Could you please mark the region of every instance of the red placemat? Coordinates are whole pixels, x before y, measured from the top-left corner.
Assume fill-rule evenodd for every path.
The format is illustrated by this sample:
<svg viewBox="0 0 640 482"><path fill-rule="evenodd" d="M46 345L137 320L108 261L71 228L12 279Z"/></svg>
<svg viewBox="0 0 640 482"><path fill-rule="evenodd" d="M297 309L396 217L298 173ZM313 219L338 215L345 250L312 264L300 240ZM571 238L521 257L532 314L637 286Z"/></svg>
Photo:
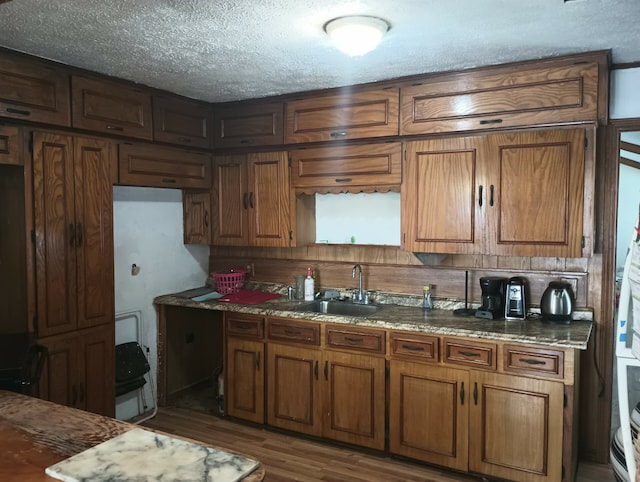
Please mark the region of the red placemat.
<svg viewBox="0 0 640 482"><path fill-rule="evenodd" d="M269 293L258 290L254 291L241 289L236 293L228 294L216 300L220 302L228 302L242 304L256 304L281 297L281 295L277 293Z"/></svg>

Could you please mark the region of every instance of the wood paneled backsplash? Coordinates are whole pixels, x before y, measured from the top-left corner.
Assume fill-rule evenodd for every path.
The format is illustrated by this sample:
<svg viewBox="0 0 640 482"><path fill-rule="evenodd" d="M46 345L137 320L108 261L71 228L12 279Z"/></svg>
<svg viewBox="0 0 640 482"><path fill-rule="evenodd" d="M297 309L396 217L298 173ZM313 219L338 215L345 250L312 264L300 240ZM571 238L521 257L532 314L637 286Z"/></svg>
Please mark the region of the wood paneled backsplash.
<svg viewBox="0 0 640 482"><path fill-rule="evenodd" d="M358 282L351 277L353 264L362 265L364 286L366 290L414 294L421 294L423 284L431 284L434 297L464 300L464 270L469 269L470 301L480 302L479 278L485 276L524 276L528 282L530 304L537 305L549 281L562 279L571 283L575 294L577 307L588 307L588 260L583 258L539 258L457 255L442 255L405 252L398 247L346 245L318 245L297 248L255 248L211 247L209 267L211 271L251 266L250 280L288 284L294 285L294 275L304 275L308 266L313 269L317 288L356 288Z"/></svg>

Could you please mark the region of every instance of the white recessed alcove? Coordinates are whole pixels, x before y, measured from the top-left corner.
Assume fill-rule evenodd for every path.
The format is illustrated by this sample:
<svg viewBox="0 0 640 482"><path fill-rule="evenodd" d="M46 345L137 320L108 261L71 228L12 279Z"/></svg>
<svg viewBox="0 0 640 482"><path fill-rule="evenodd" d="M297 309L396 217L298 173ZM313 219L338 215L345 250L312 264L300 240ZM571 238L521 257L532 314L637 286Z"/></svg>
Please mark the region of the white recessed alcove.
<svg viewBox="0 0 640 482"><path fill-rule="evenodd" d="M392 192L385 193L365 193L315 194L316 210L316 243L329 244L347 244L400 246L400 193Z"/></svg>

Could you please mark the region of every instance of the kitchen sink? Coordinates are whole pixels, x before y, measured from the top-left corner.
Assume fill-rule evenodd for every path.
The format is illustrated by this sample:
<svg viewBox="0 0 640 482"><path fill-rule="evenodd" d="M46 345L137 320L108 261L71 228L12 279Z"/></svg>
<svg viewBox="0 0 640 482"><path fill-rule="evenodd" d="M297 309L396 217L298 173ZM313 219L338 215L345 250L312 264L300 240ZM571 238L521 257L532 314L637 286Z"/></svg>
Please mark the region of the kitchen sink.
<svg viewBox="0 0 640 482"><path fill-rule="evenodd" d="M378 306L371 305L357 304L341 301L329 301L321 300L302 304L291 309L294 311L299 311L339 315L350 316L358 316L365 317L374 313L378 310Z"/></svg>

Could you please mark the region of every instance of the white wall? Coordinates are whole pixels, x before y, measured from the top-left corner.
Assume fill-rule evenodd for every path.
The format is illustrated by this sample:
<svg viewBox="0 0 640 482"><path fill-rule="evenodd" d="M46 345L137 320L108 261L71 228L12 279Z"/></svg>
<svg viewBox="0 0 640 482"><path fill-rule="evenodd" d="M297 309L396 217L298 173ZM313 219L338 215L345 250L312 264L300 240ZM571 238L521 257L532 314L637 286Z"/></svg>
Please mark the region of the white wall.
<svg viewBox="0 0 640 482"><path fill-rule="evenodd" d="M155 387L157 361L157 323L153 300L156 296L196 287L203 286L207 278L209 246L183 245L182 195L181 190L115 186L114 191L114 218L115 302L116 314L133 311L141 311L143 318L140 343L150 349L149 359ZM124 395L117 400L116 417L122 419L128 419L138 414L138 399ZM124 321L116 324L116 343L135 340L127 339L135 334L135 330ZM132 275L132 263L140 268L138 275ZM147 400L150 406L150 388L147 384Z"/></svg>
<svg viewBox="0 0 640 482"><path fill-rule="evenodd" d="M631 69L613 70L610 75L610 92L609 115L611 119L635 118L640 116L640 93L637 88L640 84L640 68L635 68Z"/></svg>

